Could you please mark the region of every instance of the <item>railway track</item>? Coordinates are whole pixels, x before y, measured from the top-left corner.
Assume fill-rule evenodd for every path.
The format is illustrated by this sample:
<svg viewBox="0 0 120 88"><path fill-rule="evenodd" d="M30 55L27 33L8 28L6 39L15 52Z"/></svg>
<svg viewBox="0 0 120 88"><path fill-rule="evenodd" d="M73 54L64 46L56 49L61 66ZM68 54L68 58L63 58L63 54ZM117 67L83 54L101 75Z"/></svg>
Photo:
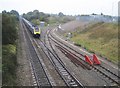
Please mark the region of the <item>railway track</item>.
<svg viewBox="0 0 120 88"><path fill-rule="evenodd" d="M69 71L65 66L58 56L56 56L56 53L55 53L50 41L49 40L48 38L49 46L50 46L48 49L48 44L47 46L44 39L44 42L39 40L36 41L39 47L40 46L44 47L44 49L43 50L49 58L51 62L55 68L56 70L63 80L65 82L66 86L71 87L71 86L75 86L83 88L85 87L82 85L83 84L79 82ZM44 38L45 40L45 35ZM47 35L46 36L47 38Z"/></svg>
<svg viewBox="0 0 120 88"><path fill-rule="evenodd" d="M47 57L48 57L58 73L64 81L65 83L68 87L73 86L84 87L83 84L78 81L69 71L64 64L60 58L56 53L51 43L51 40L57 44L58 45L55 45L58 49L70 59L76 66L80 65L83 69L90 70L92 69L93 70L97 72L98 72L104 76L108 79L112 81L111 82L115 83L119 86L120 86L119 82L120 76L116 74L110 70L103 66L102 65L98 66L94 66L86 63L82 58L84 58L84 54L81 53L75 50L69 46L65 44L59 40L58 40L50 33L51 31L48 32L46 36L48 40L47 40L49 44L49 48L47 45L45 40L43 41L45 42L38 40L33 40L31 39L29 34L27 30L24 30L25 34L25 35L27 39L28 46L30 50L31 59L30 60L31 64L34 74L36 82L36 85L39 86L51 86L51 83L48 77L40 60L36 49L35 46L38 47L43 46L42 50L46 53ZM25 29L26 29L24 23L23 25ZM45 39L45 35L44 38ZM34 44L35 43L37 44Z"/></svg>
<svg viewBox="0 0 120 88"><path fill-rule="evenodd" d="M33 45L35 45L31 38L30 34L29 34L27 29L25 28L27 27L23 24L22 24L24 29L25 29L24 31L27 42L29 48L30 58L31 56L30 61L31 64L34 76L33 80L34 79L35 80L34 83L35 85L33 86L39 86L37 87L42 86L51 86L51 84L47 75L44 69L44 67L40 60L40 58L38 54L35 46Z"/></svg>
<svg viewBox="0 0 120 88"><path fill-rule="evenodd" d="M50 39L58 45L55 46L59 49L60 49L61 52L67 56L67 57L70 56L69 59L70 57L73 61L73 63L77 62L75 60L75 58L78 62L78 58L80 62L81 61L83 62L81 63L86 63L85 60L81 59L84 58L84 54L81 53L77 51L65 44L59 40L57 40L50 32L49 37ZM96 66L88 64L86 66L84 65L84 68L87 68L85 67L89 65L90 68L93 68L91 69L101 74L103 74L101 75L108 79L111 80L111 84L113 82L119 86L120 86L119 79L120 81L120 76L111 71L105 67L101 65L100 66ZM81 65L79 65L83 67L83 64ZM72 59L71 57L74 57ZM66 55L67 54L69 55Z"/></svg>

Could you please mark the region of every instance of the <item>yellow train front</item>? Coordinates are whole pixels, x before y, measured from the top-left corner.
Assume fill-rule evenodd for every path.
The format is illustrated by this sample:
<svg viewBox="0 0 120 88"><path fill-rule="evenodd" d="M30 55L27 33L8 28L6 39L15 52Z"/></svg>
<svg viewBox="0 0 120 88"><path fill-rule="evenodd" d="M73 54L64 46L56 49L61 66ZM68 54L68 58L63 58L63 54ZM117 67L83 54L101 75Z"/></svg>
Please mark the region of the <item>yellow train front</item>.
<svg viewBox="0 0 120 88"><path fill-rule="evenodd" d="M33 37L38 38L39 38L41 33L41 29L37 26L30 22L24 18L22 19L24 23L33 36Z"/></svg>
<svg viewBox="0 0 120 88"><path fill-rule="evenodd" d="M33 30L33 35L35 38L39 38L41 33L41 31L39 27L37 26L35 26Z"/></svg>

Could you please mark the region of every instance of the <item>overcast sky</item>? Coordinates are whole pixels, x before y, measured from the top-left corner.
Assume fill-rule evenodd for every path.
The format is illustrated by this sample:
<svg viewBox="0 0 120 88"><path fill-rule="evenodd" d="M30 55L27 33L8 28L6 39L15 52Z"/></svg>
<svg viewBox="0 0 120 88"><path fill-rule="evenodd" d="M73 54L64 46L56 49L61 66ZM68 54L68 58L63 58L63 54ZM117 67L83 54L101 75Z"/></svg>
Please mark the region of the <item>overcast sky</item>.
<svg viewBox="0 0 120 88"><path fill-rule="evenodd" d="M57 13L62 12L67 15L71 15L86 14L90 14L94 13L99 14L102 12L103 14L117 16L118 14L118 1L120 1L120 0L0 0L0 12L2 12L4 10L9 11L13 10L17 10L20 14L27 13L27 12L32 11L36 9L40 11L41 12L50 13L59 14Z"/></svg>

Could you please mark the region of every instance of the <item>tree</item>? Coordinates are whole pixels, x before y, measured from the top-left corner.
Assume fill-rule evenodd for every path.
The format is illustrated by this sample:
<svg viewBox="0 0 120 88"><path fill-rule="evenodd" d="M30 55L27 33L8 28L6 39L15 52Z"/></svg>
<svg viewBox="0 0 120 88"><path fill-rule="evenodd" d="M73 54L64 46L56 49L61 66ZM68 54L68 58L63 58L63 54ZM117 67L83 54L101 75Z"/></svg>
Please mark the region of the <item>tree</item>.
<svg viewBox="0 0 120 88"><path fill-rule="evenodd" d="M19 13L15 10L11 10L10 13L11 15L15 15L14 16L17 20L18 22L19 20Z"/></svg>
<svg viewBox="0 0 120 88"><path fill-rule="evenodd" d="M6 45L7 44L15 44L15 42L17 38L17 32L16 25L17 27L16 23L17 25L17 20L15 16L13 15L8 14L6 13L2 13L2 44Z"/></svg>
<svg viewBox="0 0 120 88"><path fill-rule="evenodd" d="M30 21L38 24L38 21L45 21L47 24L49 22L48 17L50 17L50 15L48 14L42 13L44 12L40 12L37 10L32 11L34 12L28 12L27 14L23 14L23 17Z"/></svg>
<svg viewBox="0 0 120 88"><path fill-rule="evenodd" d="M5 9L4 11L2 11L3 14L7 13Z"/></svg>
<svg viewBox="0 0 120 88"><path fill-rule="evenodd" d="M96 15L98 14L92 13L92 15Z"/></svg>
<svg viewBox="0 0 120 88"><path fill-rule="evenodd" d="M61 12L60 11L58 15L61 17L65 15Z"/></svg>
<svg viewBox="0 0 120 88"><path fill-rule="evenodd" d="M34 10L33 13L34 20L35 19L39 19L40 15L38 10Z"/></svg>
<svg viewBox="0 0 120 88"><path fill-rule="evenodd" d="M18 17L19 17L19 13L15 10L11 10L10 13L16 15Z"/></svg>
<svg viewBox="0 0 120 88"><path fill-rule="evenodd" d="M103 13L100 14L103 15Z"/></svg>

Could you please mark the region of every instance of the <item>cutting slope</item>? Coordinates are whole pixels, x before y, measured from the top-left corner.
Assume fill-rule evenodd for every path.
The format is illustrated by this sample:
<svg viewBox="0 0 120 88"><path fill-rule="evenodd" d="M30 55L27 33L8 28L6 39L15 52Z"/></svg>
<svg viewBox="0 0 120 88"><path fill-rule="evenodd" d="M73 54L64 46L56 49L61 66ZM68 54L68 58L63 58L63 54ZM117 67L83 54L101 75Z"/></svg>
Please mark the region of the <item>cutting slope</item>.
<svg viewBox="0 0 120 88"><path fill-rule="evenodd" d="M116 62L118 61L118 25L114 23L97 23L93 25L88 27L84 30L81 31L80 27L77 32L73 32L74 36L71 40L75 42L76 44L84 46L89 50L93 52L97 53L103 56L108 58L110 60Z"/></svg>
<svg viewBox="0 0 120 88"><path fill-rule="evenodd" d="M69 22L61 26L63 30L64 29L63 33L64 32L70 32L75 30L76 28L81 27L82 28L88 24L90 23L86 21L87 22L76 21L72 21L70 22Z"/></svg>

